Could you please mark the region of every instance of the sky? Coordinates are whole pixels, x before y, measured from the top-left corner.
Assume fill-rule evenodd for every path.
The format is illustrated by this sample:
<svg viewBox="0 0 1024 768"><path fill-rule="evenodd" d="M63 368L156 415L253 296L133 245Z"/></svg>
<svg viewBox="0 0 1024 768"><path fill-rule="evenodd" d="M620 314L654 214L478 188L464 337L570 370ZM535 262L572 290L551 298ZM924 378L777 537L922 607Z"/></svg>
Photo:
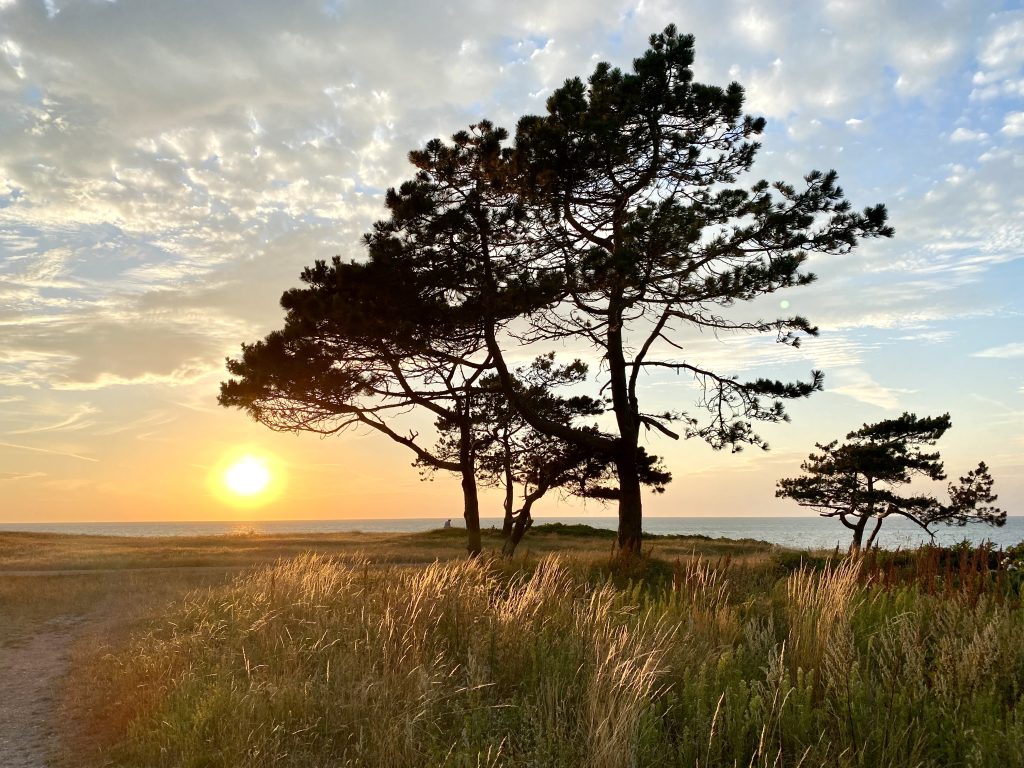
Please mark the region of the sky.
<svg viewBox="0 0 1024 768"><path fill-rule="evenodd" d="M645 500L645 514L711 516L812 514L773 496L777 478L794 475L810 450L859 426L907 412L951 415L953 427L939 443L951 477L988 462L1004 510L1024 513L1024 3L1001 0L686 0L580 0L458 3L271 0L0 0L0 522L411 517L458 518L462 500L453 478L422 480L407 450L375 434L350 433L326 439L275 433L215 403L226 357L281 325L280 295L314 259L362 257L361 236L383 213L383 192L411 175L406 152L484 118L512 128L520 115L542 112L547 95L568 77L587 75L599 60L626 67L670 21L696 38L695 79L720 86L736 80L746 88L748 111L769 121L751 177L798 182L809 170L834 168L855 207L886 203L896 238L864 243L848 256L813 259L816 284L774 296L819 326L822 334L795 351L761 338L689 340L687 355L746 378L806 375L812 367L825 370L825 391L790 407L791 423L764 427L770 452L716 453L703 443L651 438L647 448L664 456L675 478L664 495ZM247 452L271 457L277 492L261 507L227 503L215 477L227 462ZM698 395L684 380L651 376L641 390L650 402L686 410ZM546 498L536 513L608 515L614 508ZM482 515L500 515L500 500L490 492Z"/></svg>

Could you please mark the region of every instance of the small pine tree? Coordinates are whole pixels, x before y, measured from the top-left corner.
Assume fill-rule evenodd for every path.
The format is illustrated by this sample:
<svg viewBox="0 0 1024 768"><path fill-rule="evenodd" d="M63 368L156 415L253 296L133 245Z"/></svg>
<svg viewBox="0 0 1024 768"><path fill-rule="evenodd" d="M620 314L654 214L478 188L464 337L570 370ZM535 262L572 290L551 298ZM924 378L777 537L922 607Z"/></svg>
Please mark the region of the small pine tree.
<svg viewBox="0 0 1024 768"><path fill-rule="evenodd" d="M898 515L914 522L931 535L935 524L960 525L977 522L1000 526L1005 523L1007 513L991 505L998 497L992 493L993 480L984 461L956 483L948 484L949 504L944 504L928 493L900 495L896 489L918 477L939 481L946 477L940 454L924 450L935 444L951 426L949 414L920 418L913 414L905 413L898 418L865 425L847 435L845 443L816 444L820 453L812 453L801 466L804 476L779 480L776 496L793 499L802 506L814 509L823 517L836 517L853 532L851 550L861 549L869 521L875 521L865 548L872 546L885 518Z"/></svg>

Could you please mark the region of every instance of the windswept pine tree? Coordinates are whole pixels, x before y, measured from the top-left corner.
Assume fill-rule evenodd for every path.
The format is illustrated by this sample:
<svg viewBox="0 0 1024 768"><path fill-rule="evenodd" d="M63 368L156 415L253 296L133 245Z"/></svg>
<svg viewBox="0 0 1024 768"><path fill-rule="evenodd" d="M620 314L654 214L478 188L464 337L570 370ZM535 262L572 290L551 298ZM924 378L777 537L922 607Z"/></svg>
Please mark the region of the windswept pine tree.
<svg viewBox="0 0 1024 768"><path fill-rule="evenodd" d="M892 236L882 204L854 212L832 172L809 171L801 185L761 180L739 183L753 166L765 120L743 114L744 90L735 82L724 88L693 81L694 40L670 27L651 37L649 49L626 72L600 63L588 80L569 79L548 98L546 115L523 117L511 143L507 132L486 121L409 154L417 175L386 194L387 215L366 238L370 259L380 265L400 264L428 309L421 325L410 311L397 312L403 329L396 332L383 320L367 324L390 351L398 338L414 338L415 377L429 383L420 406L436 411L442 398L430 387L451 381L458 388L492 366L507 402L531 428L587 455L611 457L619 519L618 546L637 553L641 542L643 473L651 458L640 444L643 433L703 439L716 449L766 446L753 424L787 420L783 401L808 396L822 387L822 372L812 371L805 381L747 380L700 360L688 342L705 334L766 334L791 347L818 331L804 316L755 317L734 307L816 279L804 266L810 254L847 255L864 238ZM591 385L608 400L610 417L598 429L538 410L518 386L512 361L565 348L588 348L598 363ZM673 399L681 408L653 407L641 383L645 375L660 371L680 374ZM377 385L360 391L371 399L410 395L397 378L400 392ZM356 377L359 355L344 358ZM332 312L347 299L340 295L328 302ZM261 373L256 365L244 373L256 379ZM468 421L465 402L456 409Z"/></svg>
<svg viewBox="0 0 1024 768"><path fill-rule="evenodd" d="M946 486L950 502L942 503L931 493L899 493L900 488L909 484L916 478L940 481L947 477L939 452L929 451L951 426L950 416L922 417L905 413L898 418L865 425L847 434L845 443L816 444L820 453L812 453L801 466L804 476L779 480L776 496L794 499L798 504L816 510L822 517L837 517L852 533L851 550L872 547L886 517L898 516L910 520L933 536L933 527L939 524L958 525L981 523L997 526L1005 524L1007 513L991 505L998 499L992 492L993 481L984 462L959 480ZM865 546L863 536L872 522L873 526Z"/></svg>
<svg viewBox="0 0 1024 768"><path fill-rule="evenodd" d="M530 425L541 432L613 457L618 484L619 546L636 552L642 535L641 434L650 431L671 437L699 437L715 448L764 445L752 422L785 420L784 400L808 396L821 388L822 374L814 370L806 381L745 380L699 361L686 344L701 334L771 334L782 344L794 346L817 330L805 317L735 317L734 305L815 280L803 267L810 254L847 255L862 238L891 236L881 204L857 213L845 198L834 171L808 173L802 186L759 180L745 187L736 183L753 166L765 120L743 115L743 90L737 83L721 89L692 81L693 39L670 28L651 38L651 46L628 73L600 63L588 80L570 79L547 100L547 115L523 117L510 147L504 131L485 122L454 136L450 144L435 139L410 157L420 172L389 201L391 232L409 246L449 255L461 268L453 286L482 317L486 341L507 397ZM508 359L526 347L585 344L601 362L597 386L609 396L613 422L600 433L548 418L517 393ZM696 384L696 408L688 412L647 407L642 376L658 370L682 374L676 401L692 401L681 382ZM448 226L458 221L458 236L442 243L423 226L424 219Z"/></svg>

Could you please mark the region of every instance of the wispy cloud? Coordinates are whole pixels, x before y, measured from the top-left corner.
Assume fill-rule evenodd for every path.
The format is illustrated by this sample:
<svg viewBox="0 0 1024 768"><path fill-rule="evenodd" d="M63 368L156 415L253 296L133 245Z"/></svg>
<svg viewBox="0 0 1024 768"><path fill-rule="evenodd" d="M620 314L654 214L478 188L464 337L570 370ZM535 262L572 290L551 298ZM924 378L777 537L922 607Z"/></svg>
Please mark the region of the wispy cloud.
<svg viewBox="0 0 1024 768"><path fill-rule="evenodd" d="M897 341L917 342L927 344L941 344L949 341L956 335L951 331L922 331L920 332L897 337Z"/></svg>
<svg viewBox="0 0 1024 768"><path fill-rule="evenodd" d="M79 430L91 426L94 422L87 418L99 412L97 408L86 404L79 407L75 412L58 422L31 426L20 429L10 431L6 434L16 435L25 434L33 434L49 432Z"/></svg>
<svg viewBox="0 0 1024 768"><path fill-rule="evenodd" d="M1003 345L989 348L973 353L972 357L985 358L1007 359L1024 357L1024 343L1011 343Z"/></svg>
<svg viewBox="0 0 1024 768"><path fill-rule="evenodd" d="M917 390L883 386L878 382L867 372L861 369L842 369L835 372L834 379L838 384L827 387L825 391L846 396L863 403L887 410L893 410L900 407L901 396L912 394Z"/></svg>
<svg viewBox="0 0 1024 768"><path fill-rule="evenodd" d="M177 418L171 414L157 411L132 420L120 421L113 424L94 429L93 434L104 436L112 436L140 430L147 430L144 434L149 434L148 430L173 423Z"/></svg>
<svg viewBox="0 0 1024 768"><path fill-rule="evenodd" d="M5 442L0 442L0 448L5 448L67 457L90 462L99 462L97 458L86 456L69 451L58 450Z"/></svg>
<svg viewBox="0 0 1024 768"><path fill-rule="evenodd" d="M45 477L47 473L36 471L31 472L21 473L0 472L0 482L11 481L25 480Z"/></svg>

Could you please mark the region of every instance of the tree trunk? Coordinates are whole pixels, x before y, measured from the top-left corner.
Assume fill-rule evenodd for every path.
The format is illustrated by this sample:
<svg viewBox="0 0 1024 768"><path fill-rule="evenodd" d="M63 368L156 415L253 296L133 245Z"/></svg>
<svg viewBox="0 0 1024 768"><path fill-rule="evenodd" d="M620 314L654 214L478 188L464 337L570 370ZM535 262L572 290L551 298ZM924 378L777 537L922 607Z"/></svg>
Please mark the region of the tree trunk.
<svg viewBox="0 0 1024 768"><path fill-rule="evenodd" d="M860 550L862 546L864 532L870 516L866 514L859 517L853 532L853 539L851 543L850 550L851 554Z"/></svg>
<svg viewBox="0 0 1024 768"><path fill-rule="evenodd" d="M467 532L467 548L470 558L474 558L480 555L482 547L479 512L479 504L475 474L475 465L472 447L472 431L467 421L461 426L460 433L461 482L464 498L464 516Z"/></svg>
<svg viewBox="0 0 1024 768"><path fill-rule="evenodd" d="M514 517L515 484L510 463L508 459L510 448L507 440L504 441L505 457L504 473L505 487L505 497L503 502L504 514L502 532L502 538L507 542L513 531Z"/></svg>
<svg viewBox="0 0 1024 768"><path fill-rule="evenodd" d="M627 449L616 460L616 466L619 482L620 493L618 511L618 547L622 552L635 555L640 554L642 541L642 497L635 450Z"/></svg>
<svg viewBox="0 0 1024 768"><path fill-rule="evenodd" d="M607 349L606 359L608 366L613 407L619 434L616 447L615 460L619 483L618 534L618 545L621 553L637 555L641 550L642 526L642 498L637 459L637 450L639 429L636 402L630 397L627 368L624 355L622 331L623 323L623 309L620 293L610 298L608 313Z"/></svg>
<svg viewBox="0 0 1024 768"><path fill-rule="evenodd" d="M533 520L528 509L525 505L516 517L510 535L504 542L502 553L504 557L511 557L527 531L532 526Z"/></svg>
<svg viewBox="0 0 1024 768"><path fill-rule="evenodd" d="M515 519L514 515L506 511L505 515L503 519L503 523L501 535L503 540L507 540L512 534L514 527Z"/></svg>
<svg viewBox="0 0 1024 768"><path fill-rule="evenodd" d="M464 515L467 531L467 550L471 558L478 556L482 550L482 544L479 513L479 504L476 485L472 470L467 473L464 469L462 481L462 486L464 497Z"/></svg>
<svg viewBox="0 0 1024 768"><path fill-rule="evenodd" d="M537 486L531 491L525 494L524 505L516 516L511 535L505 542L503 549L503 555L510 558L528 529L532 526L533 521L531 513L532 507L536 501L543 497L550 488L553 478L557 475L557 471L552 474L543 474Z"/></svg>
<svg viewBox="0 0 1024 768"><path fill-rule="evenodd" d="M862 545L864 532L868 521L873 517L874 504L873 487L874 479L870 476L866 476L866 485L868 497L867 509L860 515L854 530L853 539L850 549L850 554L860 551Z"/></svg>
<svg viewBox="0 0 1024 768"><path fill-rule="evenodd" d="M464 497L464 515L467 531L467 550L471 558L478 556L482 550L482 544L479 514L479 505L475 480L471 474L467 478L467 473L463 472L462 486Z"/></svg>
<svg viewBox="0 0 1024 768"><path fill-rule="evenodd" d="M877 535L882 525L884 517L880 515L877 519L877 521L871 533L865 546L865 551L870 551L874 543Z"/></svg>

